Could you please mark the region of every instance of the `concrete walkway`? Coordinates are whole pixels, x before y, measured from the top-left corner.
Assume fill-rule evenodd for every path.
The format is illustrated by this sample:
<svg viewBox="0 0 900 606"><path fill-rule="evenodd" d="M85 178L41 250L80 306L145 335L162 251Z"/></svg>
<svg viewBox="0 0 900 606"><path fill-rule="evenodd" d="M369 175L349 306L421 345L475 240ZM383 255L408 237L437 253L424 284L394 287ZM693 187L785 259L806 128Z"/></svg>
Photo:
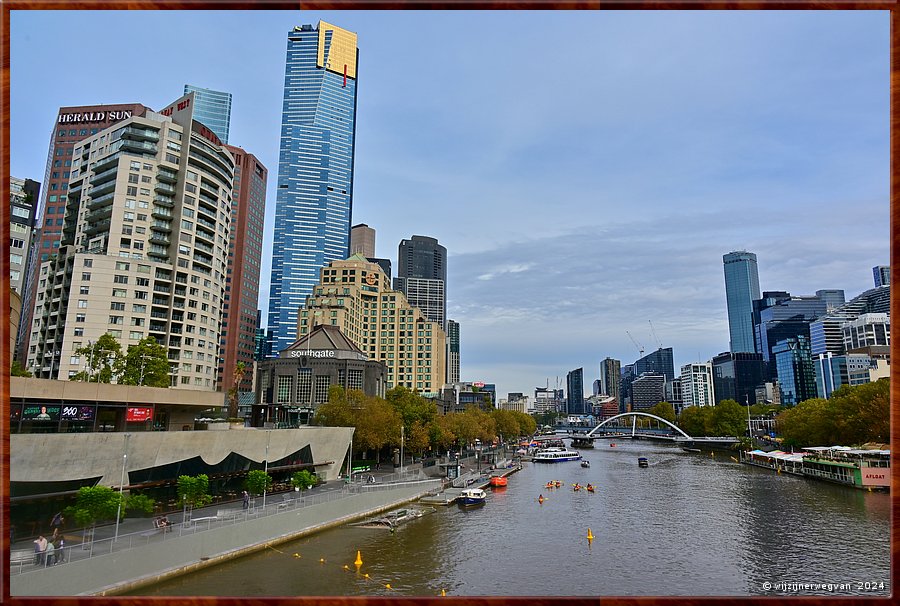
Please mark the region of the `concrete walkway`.
<svg viewBox="0 0 900 606"><path fill-rule="evenodd" d="M80 532L65 531L64 563L41 567L30 561L10 564L10 596L112 595L211 565L328 528L371 516L417 499L442 487L439 479L356 485L349 486L339 481L301 494L289 493L267 495L265 509L259 496L251 510L243 510L240 502L196 509L183 521L180 514L167 516L173 525L165 531L153 528L153 518L132 518L119 522L117 539L115 524L97 527L92 541L82 542ZM29 541L15 543L11 550L33 550L34 544Z"/></svg>

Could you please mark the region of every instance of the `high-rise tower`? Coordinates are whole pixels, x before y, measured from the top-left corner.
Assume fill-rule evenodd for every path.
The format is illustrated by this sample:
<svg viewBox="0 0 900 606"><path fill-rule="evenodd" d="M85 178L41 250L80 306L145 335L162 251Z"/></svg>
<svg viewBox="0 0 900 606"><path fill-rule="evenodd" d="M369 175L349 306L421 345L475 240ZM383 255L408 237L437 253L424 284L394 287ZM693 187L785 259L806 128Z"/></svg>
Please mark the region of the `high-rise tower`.
<svg viewBox="0 0 900 606"><path fill-rule="evenodd" d="M437 322L446 330L446 300L447 250L435 238L415 235L410 239L401 241L398 248L398 276L394 281L394 288L405 293L411 305L418 307L429 320Z"/></svg>
<svg viewBox="0 0 900 606"><path fill-rule="evenodd" d="M216 134L222 143L228 144L232 98L230 93L217 91L186 84L184 88L184 95L194 91L194 118L201 122Z"/></svg>
<svg viewBox="0 0 900 606"><path fill-rule="evenodd" d="M296 337L298 311L319 281L320 270L330 262L348 258L352 202L355 137L358 50L356 34L321 21L315 28L311 25L298 26L288 33L283 110L277 189L268 323L273 335L273 353L285 349Z"/></svg>
<svg viewBox="0 0 900 606"><path fill-rule="evenodd" d="M744 352L755 352L753 321L753 301L761 298L760 294L757 263L757 256L753 253L742 251L734 251L723 256L727 306L730 340L730 349L731 353Z"/></svg>

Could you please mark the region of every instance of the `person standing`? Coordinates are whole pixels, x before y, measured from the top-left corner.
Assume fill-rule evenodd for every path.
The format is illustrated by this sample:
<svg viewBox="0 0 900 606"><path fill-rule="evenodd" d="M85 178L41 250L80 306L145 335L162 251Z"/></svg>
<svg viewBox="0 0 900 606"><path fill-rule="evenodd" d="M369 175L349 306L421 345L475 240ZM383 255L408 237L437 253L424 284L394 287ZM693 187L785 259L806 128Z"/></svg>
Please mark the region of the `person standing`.
<svg viewBox="0 0 900 606"><path fill-rule="evenodd" d="M48 543L46 538L42 535L39 535L38 539L34 540L35 548L35 565L42 565L44 562L44 558Z"/></svg>
<svg viewBox="0 0 900 606"><path fill-rule="evenodd" d="M249 494L246 490L244 490L242 495L243 499L243 509L248 509L249 507L249 503L250 499Z"/></svg>
<svg viewBox="0 0 900 606"><path fill-rule="evenodd" d="M64 548L65 544L63 535L60 535L57 543L55 547L55 557L57 563L61 563L65 562L65 553Z"/></svg>
<svg viewBox="0 0 900 606"><path fill-rule="evenodd" d="M45 558L45 565L48 566L55 564L55 547L52 542L48 542L46 547Z"/></svg>

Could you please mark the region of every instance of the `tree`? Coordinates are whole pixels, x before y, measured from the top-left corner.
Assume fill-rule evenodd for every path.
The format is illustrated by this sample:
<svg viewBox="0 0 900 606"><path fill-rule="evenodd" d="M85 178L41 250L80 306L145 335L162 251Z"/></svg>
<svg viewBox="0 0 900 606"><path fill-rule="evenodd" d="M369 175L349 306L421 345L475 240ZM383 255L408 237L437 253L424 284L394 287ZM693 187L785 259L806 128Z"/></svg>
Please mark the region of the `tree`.
<svg viewBox="0 0 900 606"><path fill-rule="evenodd" d="M316 409L314 419L315 425L334 427L355 427L355 415L348 395L342 387L338 385L332 385L329 389L328 401L319 405ZM358 402L358 396L354 395L353 398L354 402Z"/></svg>
<svg viewBox="0 0 900 606"><path fill-rule="evenodd" d="M209 484L208 476L205 474L200 474L196 476L182 475L178 477L177 486L177 493L179 502L185 503L192 508L197 507L201 507L212 502L212 497L208 494Z"/></svg>
<svg viewBox="0 0 900 606"><path fill-rule="evenodd" d="M273 482L272 478L269 474L262 470L252 470L247 473L246 484L248 492L255 495L260 495L271 490Z"/></svg>
<svg viewBox="0 0 900 606"><path fill-rule="evenodd" d="M517 411L513 411L513 415L517 420L519 424L519 429L518 436L529 436L534 434L537 428L537 424L534 418L530 415Z"/></svg>
<svg viewBox="0 0 900 606"><path fill-rule="evenodd" d="M88 369L75 374L70 380L106 383L111 383L114 376L118 375L121 370L122 362L121 346L111 334L105 333L95 342L88 342L87 346L76 349L74 353L84 358Z"/></svg>
<svg viewBox="0 0 900 606"><path fill-rule="evenodd" d="M720 436L733 436L738 437L743 436L747 429L747 408L742 406L733 400L728 399L720 401L713 409L712 420L711 426L707 428L707 435Z"/></svg>
<svg viewBox="0 0 900 606"><path fill-rule="evenodd" d="M291 485L296 488L299 488L301 491L318 484L318 477L307 470L304 469L294 473L291 477Z"/></svg>
<svg viewBox="0 0 900 606"><path fill-rule="evenodd" d="M118 384L133 385L139 385L157 387L169 387L171 370L167 356L167 350L152 337L147 337L134 344L129 346L124 358L120 375L118 379Z"/></svg>
<svg viewBox="0 0 900 606"><path fill-rule="evenodd" d="M238 361L235 365L232 373L233 385L228 391L229 411L229 417L237 420L239 412L239 396L240 386L247 368L246 362Z"/></svg>
<svg viewBox="0 0 900 606"><path fill-rule="evenodd" d="M428 428L429 436L429 442L434 450L442 451L450 448L458 438L452 428L453 423L451 415L442 415L435 418Z"/></svg>
<svg viewBox="0 0 900 606"><path fill-rule="evenodd" d="M32 373L28 371L22 367L20 361L13 361L10 372L10 376L27 377L33 377Z"/></svg>
<svg viewBox="0 0 900 606"><path fill-rule="evenodd" d="M505 438L510 440L519 436L519 422L514 413L510 411L499 409L493 409L490 414L494 421L497 433Z"/></svg>
<svg viewBox="0 0 900 606"><path fill-rule="evenodd" d="M676 417L675 410L671 403L665 402L660 402L644 412L655 415L673 423L675 423Z"/></svg>
<svg viewBox="0 0 900 606"><path fill-rule="evenodd" d="M359 446L363 450L371 449L376 451L376 461L380 463L380 450L387 445L400 445L402 418L395 408L382 398L374 397L366 397L361 411L356 416L356 430L354 434L354 444Z"/></svg>
<svg viewBox="0 0 900 606"><path fill-rule="evenodd" d="M437 415L437 407L434 401L424 397L404 386L400 385L387 391L385 398L397 411L400 415L404 426L409 428L418 422L426 425L432 422Z"/></svg>
<svg viewBox="0 0 900 606"><path fill-rule="evenodd" d="M90 487L81 487L76 498L76 503L64 510L65 516L75 520L77 525L93 528L99 520L115 519L121 502L119 493L110 487L97 485ZM121 512L124 518L124 507Z"/></svg>
<svg viewBox="0 0 900 606"><path fill-rule="evenodd" d="M156 503L154 499L144 494L132 493L125 498L124 510L134 510L146 514L152 514Z"/></svg>

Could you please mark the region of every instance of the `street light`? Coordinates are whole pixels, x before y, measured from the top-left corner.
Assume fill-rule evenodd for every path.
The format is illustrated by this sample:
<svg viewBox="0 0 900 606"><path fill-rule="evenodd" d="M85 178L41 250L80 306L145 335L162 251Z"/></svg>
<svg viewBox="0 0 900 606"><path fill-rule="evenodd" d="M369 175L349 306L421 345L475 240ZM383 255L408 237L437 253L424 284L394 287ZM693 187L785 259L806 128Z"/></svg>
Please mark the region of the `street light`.
<svg viewBox="0 0 900 606"><path fill-rule="evenodd" d="M115 542L118 538L119 524L122 505L126 466L128 438L130 437L130 433L124 433L124 443L123 456L122 471L120 483L119 494L120 497L117 509L116 525L115 530Z"/></svg>
<svg viewBox="0 0 900 606"><path fill-rule="evenodd" d="M263 511L265 510L266 500L266 491L268 480L268 471L269 445L271 433L271 430L267 430L267 441L265 455L265 462L264 466L265 474L263 498L263 504L262 502Z"/></svg>
<svg viewBox="0 0 900 606"><path fill-rule="evenodd" d="M404 440L404 429L405 429L403 425L401 425L401 438L400 461L400 478L402 479L403 472Z"/></svg>
<svg viewBox="0 0 900 606"><path fill-rule="evenodd" d="M138 385L141 386L143 385L144 372L145 366L145 362L148 357L154 357L144 353L141 356L141 363L139 381Z"/></svg>

